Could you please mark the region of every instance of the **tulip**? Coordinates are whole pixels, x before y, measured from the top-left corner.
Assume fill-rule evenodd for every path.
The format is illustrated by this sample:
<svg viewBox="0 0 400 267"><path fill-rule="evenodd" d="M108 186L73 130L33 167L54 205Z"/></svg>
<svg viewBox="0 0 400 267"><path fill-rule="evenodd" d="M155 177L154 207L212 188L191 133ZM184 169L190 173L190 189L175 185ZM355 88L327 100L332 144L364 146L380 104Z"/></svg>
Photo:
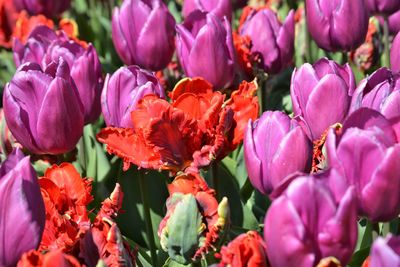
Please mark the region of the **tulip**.
<svg viewBox="0 0 400 267"><path fill-rule="evenodd" d="M290 118L284 113L277 111L275 112L267 111L257 121L253 122L249 121L244 140L244 156L249 178L254 187L264 194L269 194L288 177L297 172L309 171L311 162L310 158L312 147L306 135L296 121ZM297 149L293 150L294 146Z"/></svg>
<svg viewBox="0 0 400 267"><path fill-rule="evenodd" d="M390 52L390 61L391 69L395 72L400 72L400 34L397 34L394 39L392 43L392 46Z"/></svg>
<svg viewBox="0 0 400 267"><path fill-rule="evenodd" d="M349 185L356 188L359 211L360 215L366 216L373 221L388 221L396 217L400 211L400 166L397 161L400 157L400 144L397 143L396 135L391 123L382 115L378 112L374 110L366 108L361 108L350 115L346 120L343 126L342 132L337 136L333 129L329 132L325 143L327 154L328 165L340 174L341 179L335 178L335 194L339 199Z"/></svg>
<svg viewBox="0 0 400 267"><path fill-rule="evenodd" d="M394 118L400 115L400 108L399 104L400 98L400 74L397 74L386 68L380 68L369 76L360 82L352 98L350 113L362 107L365 107L376 110L383 114L388 119Z"/></svg>
<svg viewBox="0 0 400 267"><path fill-rule="evenodd" d="M227 246L223 246L221 249L221 261L219 266L252 267L267 267L268 263L265 252L265 244L261 236L255 231L250 231L240 235L230 242Z"/></svg>
<svg viewBox="0 0 400 267"><path fill-rule="evenodd" d="M218 16L218 17L223 18L224 16L229 20L227 21L231 21L232 17L232 5L230 0L185 0L183 3L183 15L184 17L188 17L190 13L196 10L199 10L203 12L211 12Z"/></svg>
<svg viewBox="0 0 400 267"><path fill-rule="evenodd" d="M284 23L282 25L279 21L276 13L269 9L263 9L258 12L254 11L250 13L240 30L240 36L249 36L251 40L251 52L261 57L261 66L266 72L274 74L279 72L292 63L292 60L294 52L294 43L295 31L294 12L290 11Z"/></svg>
<svg viewBox="0 0 400 267"><path fill-rule="evenodd" d="M369 266L374 267L396 267L400 266L400 237L397 237L390 235L385 238L379 236L374 242L371 249Z"/></svg>
<svg viewBox="0 0 400 267"><path fill-rule="evenodd" d="M59 0L55 1L41 0L10 0L14 2L14 4L18 10L25 10L31 15L35 15L42 14L46 16L47 17L55 17L59 15L65 11L70 8L71 2L71 0Z"/></svg>
<svg viewBox="0 0 400 267"><path fill-rule="evenodd" d="M324 58L312 65L306 63L292 73L291 88L291 96L294 114L311 140L318 140L328 127L336 123L342 122L347 115L352 95L355 88L355 78L350 66L348 64L341 66L333 61Z"/></svg>
<svg viewBox="0 0 400 267"><path fill-rule="evenodd" d="M25 157L19 149L15 149L9 156L6 161L4 161L0 167L0 201L1 205L0 228L0 241L2 248L0 251L0 266L15 266L22 254L32 249L36 249L40 242L45 223L45 209L36 174L30 163L29 157Z"/></svg>
<svg viewBox="0 0 400 267"><path fill-rule="evenodd" d="M349 261L357 242L357 219L355 195L354 187L349 187L341 201L337 203L325 183L313 177L299 177L292 182L281 196L273 201L266 215L264 230L264 238L266 242L268 258L272 266L285 266L308 267L317 266L320 261L328 257L335 257L344 267Z"/></svg>
<svg viewBox="0 0 400 267"><path fill-rule="evenodd" d="M400 1L396 0L365 0L366 7L370 13L375 14L381 14L388 15L392 14L400 9Z"/></svg>
<svg viewBox="0 0 400 267"><path fill-rule="evenodd" d="M34 62L38 64L42 64L43 59L51 43L57 41L58 36L51 28L44 26L38 26L31 32L25 44L22 43L17 39L14 40L13 49L13 56L15 65L18 67L24 63L30 62Z"/></svg>
<svg viewBox="0 0 400 267"><path fill-rule="evenodd" d="M155 71L160 70L166 67L170 61L174 52L175 20L162 0L125 0L120 8L115 8L112 18L112 37L115 48L122 61L128 65L138 65L144 68Z"/></svg>
<svg viewBox="0 0 400 267"><path fill-rule="evenodd" d="M100 98L103 81L101 64L95 48L90 43L87 48L76 42L71 40L63 33L58 35L52 30L45 26L41 26L36 28L30 35L28 39L27 44L23 45L16 39L14 46L14 59L17 66L27 62L34 62L40 64L44 69L54 61L57 62L59 58L63 58L70 68L70 74L78 90L79 97L84 107L84 119L86 124L96 121L101 112Z"/></svg>
<svg viewBox="0 0 400 267"><path fill-rule="evenodd" d="M68 64L71 71L71 78L75 81L79 96L84 108L84 118L85 124L91 123L97 120L101 112L101 107L100 100L103 83L101 63L94 47L90 44L86 49L77 43L69 41L64 41L60 43L53 43L47 52L44 58L45 64L48 65L53 61L57 61L61 56Z"/></svg>
<svg viewBox="0 0 400 267"><path fill-rule="evenodd" d="M54 62L43 71L37 63L27 63L20 66L11 81L6 85L3 96L4 114L9 128L16 140L33 153L38 154L61 154L72 150L75 146L82 134L83 130L83 108L79 98L77 90L74 83L69 74L68 64L60 57L58 64Z"/></svg>
<svg viewBox="0 0 400 267"><path fill-rule="evenodd" d="M308 29L312 37L319 47L328 51L336 51L340 50L349 51L355 49L364 42L368 28L368 13L363 0L338 0L334 1L330 0L306 0L306 16Z"/></svg>
<svg viewBox="0 0 400 267"><path fill-rule="evenodd" d="M183 24L177 26L177 32L178 34L176 39L177 55L187 77L202 77L219 89L228 86L232 83L234 76L235 57L232 39L232 33L230 25L226 17L221 21L218 17L211 13L206 14L199 11L195 11L187 18Z"/></svg>
<svg viewBox="0 0 400 267"><path fill-rule="evenodd" d="M36 250L32 250L25 253L18 262L17 267L29 267L33 266L48 267L59 266L78 267L82 266L78 260L73 255L69 255L64 253L60 250L53 250L44 254Z"/></svg>
<svg viewBox="0 0 400 267"><path fill-rule="evenodd" d="M136 109L136 107L140 99L149 94L154 94L160 96L161 98L165 98L165 93L163 88L155 76L151 73L136 66L130 66L128 67L122 67L116 71L113 75L107 75L102 94L102 110L107 126L111 126L127 128L132 128L133 126L131 116L131 112Z"/></svg>

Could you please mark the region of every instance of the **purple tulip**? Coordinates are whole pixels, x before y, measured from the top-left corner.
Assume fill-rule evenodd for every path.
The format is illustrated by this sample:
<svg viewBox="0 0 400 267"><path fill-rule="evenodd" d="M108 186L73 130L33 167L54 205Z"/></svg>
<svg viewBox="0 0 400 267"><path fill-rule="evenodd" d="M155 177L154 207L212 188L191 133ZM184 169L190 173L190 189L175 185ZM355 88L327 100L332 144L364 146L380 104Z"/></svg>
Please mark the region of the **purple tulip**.
<svg viewBox="0 0 400 267"><path fill-rule="evenodd" d="M264 229L264 237L266 242L268 258L272 266L314 267L325 257L334 257L338 259L342 266L346 266L351 257L357 242L357 214L354 188L350 186L341 200L337 203L325 182L311 177L300 177L292 181L284 193L273 201L266 215Z"/></svg>
<svg viewBox="0 0 400 267"><path fill-rule="evenodd" d="M157 71L166 67L170 61L174 52L175 20L162 0L125 0L120 8L115 8L112 19L112 38L117 52L124 63L128 65L137 65L150 70Z"/></svg>
<svg viewBox="0 0 400 267"><path fill-rule="evenodd" d="M0 165L0 201L1 205L0 212L0 242L1 246L0 253L0 266L15 266L22 254L32 249L36 249L40 243L45 223L45 209L36 174L30 163L29 157L25 157L19 149L15 149L4 162Z"/></svg>
<svg viewBox="0 0 400 267"><path fill-rule="evenodd" d="M240 35L250 37L252 45L251 52L260 56L261 60L261 66L266 72L274 74L279 72L283 69L291 64L294 52L294 43L295 31L294 12L290 11L284 23L281 25L276 13L269 9L263 9L259 11L252 11L244 23L240 30Z"/></svg>
<svg viewBox="0 0 400 267"><path fill-rule="evenodd" d="M374 267L400 267L400 237L397 237L390 235L385 238L379 237L375 240L372 246L370 254L370 261L369 266Z"/></svg>
<svg viewBox="0 0 400 267"><path fill-rule="evenodd" d="M71 0L55 0L49 1L51 0L12 0L17 10L22 11L20 10L25 10L31 15L37 15L42 14L48 17L55 17L59 15L65 11L70 8ZM11 0L6 0L9 1Z"/></svg>
<svg viewBox="0 0 400 267"><path fill-rule="evenodd" d="M350 111L350 113L362 107L365 107L376 110L383 114L387 119L391 119L400 116L400 74L397 74L386 68L380 68L368 77L361 81L354 94L353 94Z"/></svg>
<svg viewBox="0 0 400 267"><path fill-rule="evenodd" d="M177 26L177 36L176 41L177 45L177 55L187 77L202 77L219 89L230 85L234 77L234 73L235 57L233 43L231 26L225 17L222 21L211 13L207 14L199 11L195 11L187 18L183 24Z"/></svg>
<svg viewBox="0 0 400 267"><path fill-rule="evenodd" d="M306 0L306 15L308 30L318 46L328 51L336 51L340 50L349 51L355 49L364 42L368 28L368 13L363 0Z"/></svg>
<svg viewBox="0 0 400 267"><path fill-rule="evenodd" d="M388 15L392 14L397 11L400 10L400 1L398 0L365 0L366 7L370 13L375 14L381 14Z"/></svg>
<svg viewBox="0 0 400 267"><path fill-rule="evenodd" d="M49 46L52 44L50 43L57 41L58 37L56 33L51 29L46 26L38 26L31 32L26 42L26 44L22 44L17 38L14 39L13 48L13 56L15 65L18 67L24 63L29 62L33 62L41 64Z"/></svg>
<svg viewBox="0 0 400 267"><path fill-rule="evenodd" d="M266 111L257 121L253 122L249 121L244 140L244 156L249 178L254 187L264 194L269 194L282 183L291 175L297 172L309 171L311 163L311 153L312 147L310 142L297 122L282 112L278 111ZM297 149L293 150L294 146Z"/></svg>
<svg viewBox="0 0 400 267"><path fill-rule="evenodd" d="M232 18L232 5L230 0L185 0L183 3L183 15L184 17L188 17L190 13L196 10L199 10L203 12L212 12L216 15L222 19L225 15L230 22Z"/></svg>
<svg viewBox="0 0 400 267"><path fill-rule="evenodd" d="M11 81L6 85L3 96L4 112L7 124L14 137L27 149L36 154L61 154L72 150L75 146L82 134L84 122L83 117L83 107L80 101L76 87L69 73L68 65L61 57L57 63L53 62L43 71L37 63L27 63L20 66Z"/></svg>
<svg viewBox="0 0 400 267"><path fill-rule="evenodd" d="M17 40L15 40L14 47L14 60L17 66L27 62L34 62L40 64L43 70L54 61L57 62L60 57L64 59L70 68L70 74L74 81L78 90L79 96L84 108L84 114L85 124L96 121L101 112L100 97L103 84L102 71L101 64L95 48L90 43L86 48L76 42L71 40L62 32L59 36L52 30L45 26L35 28L30 35L25 45L23 45Z"/></svg>
<svg viewBox="0 0 400 267"><path fill-rule="evenodd" d="M291 96L294 114L311 140L315 140L319 139L329 126L343 121L347 115L352 95L355 88L355 78L350 66L348 64L341 66L333 61L324 58L312 65L306 63L293 72L291 84Z"/></svg>
<svg viewBox="0 0 400 267"><path fill-rule="evenodd" d="M391 69L395 72L400 72L400 33L398 33L395 37L392 43L392 46L390 52L390 61Z"/></svg>
<svg viewBox="0 0 400 267"><path fill-rule="evenodd" d="M400 156L400 144L397 144L396 135L391 123L382 115L378 112L374 110L366 108L361 108L350 115L346 120L342 129L342 133L337 137L333 130L329 132L326 143L328 165L340 174L341 179L335 179L336 186L334 190L339 199L343 195L346 189L350 185L355 187L357 194L357 198L360 215L366 215L370 220L377 221L388 221L396 217L400 211L400 166L398 163Z"/></svg>
<svg viewBox="0 0 400 267"><path fill-rule="evenodd" d="M154 94L164 98L165 94L164 90L155 76L151 73L136 66L131 66L127 67L122 67L116 71L113 75L107 75L102 96L102 110L106 124L109 126L128 128L132 128L133 126L131 118L131 112L136 109L137 104L145 95Z"/></svg>

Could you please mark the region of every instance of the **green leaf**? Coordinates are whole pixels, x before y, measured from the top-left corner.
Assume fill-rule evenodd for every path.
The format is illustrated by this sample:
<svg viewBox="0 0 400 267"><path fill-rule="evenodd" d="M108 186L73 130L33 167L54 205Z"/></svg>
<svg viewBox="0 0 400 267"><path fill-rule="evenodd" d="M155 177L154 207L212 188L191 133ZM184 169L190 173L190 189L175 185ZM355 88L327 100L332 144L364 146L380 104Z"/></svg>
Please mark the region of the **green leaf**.
<svg viewBox="0 0 400 267"><path fill-rule="evenodd" d="M225 196L228 198L231 218L231 224L235 226L241 227L247 229L258 229L259 223L250 209L245 205L241 199L240 190L238 182L224 162L219 162L217 168L217 175L218 202ZM210 177L211 179L210 170L204 175L209 184L211 184Z"/></svg>
<svg viewBox="0 0 400 267"><path fill-rule="evenodd" d="M138 171L136 167L132 166L128 171L124 172L121 170L118 181L121 185L124 195L123 207L124 213L120 214L117 219L119 227L124 234L126 236L144 248L149 248L149 243L146 234L146 227L144 219L143 206L141 200ZM148 189L149 198L154 237L157 247L160 248L158 233L158 226L165 214L165 202L169 195L166 186L166 177L161 173L154 171L148 171L145 175L145 182Z"/></svg>
<svg viewBox="0 0 400 267"><path fill-rule="evenodd" d="M349 267L358 267L362 266L363 263L368 256L369 255L370 247L366 247L362 249L353 254L352 258L349 264Z"/></svg>

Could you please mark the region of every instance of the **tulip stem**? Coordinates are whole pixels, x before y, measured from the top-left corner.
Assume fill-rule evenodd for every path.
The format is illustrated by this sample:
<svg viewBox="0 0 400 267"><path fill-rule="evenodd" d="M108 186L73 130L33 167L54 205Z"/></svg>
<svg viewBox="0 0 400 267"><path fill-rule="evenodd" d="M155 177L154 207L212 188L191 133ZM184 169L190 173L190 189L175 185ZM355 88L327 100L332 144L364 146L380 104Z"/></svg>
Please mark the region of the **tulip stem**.
<svg viewBox="0 0 400 267"><path fill-rule="evenodd" d="M267 108L267 99L268 95L266 86L266 82L268 78L264 72L262 71L258 71L257 78L258 88L257 95L259 99L260 110L260 114L262 114Z"/></svg>
<svg viewBox="0 0 400 267"><path fill-rule="evenodd" d="M151 256L152 264L152 266L157 266L157 258L156 247L154 238L154 234L152 225L152 221L151 217L150 208L148 197L148 192L144 175L144 171L142 170L138 170L139 174L139 183L142 202L143 206L143 210L144 218L146 226L146 230L147 238L149 243Z"/></svg>
<svg viewBox="0 0 400 267"><path fill-rule="evenodd" d="M390 68L390 47L389 32L388 21L388 17L386 16L384 16L383 30L384 32L383 40L384 46L384 50L382 60L382 66L384 66Z"/></svg>
<svg viewBox="0 0 400 267"><path fill-rule="evenodd" d="M210 170L210 175L212 186L215 191L216 195L216 199L219 200L219 194L218 177L218 165L215 161L211 163Z"/></svg>

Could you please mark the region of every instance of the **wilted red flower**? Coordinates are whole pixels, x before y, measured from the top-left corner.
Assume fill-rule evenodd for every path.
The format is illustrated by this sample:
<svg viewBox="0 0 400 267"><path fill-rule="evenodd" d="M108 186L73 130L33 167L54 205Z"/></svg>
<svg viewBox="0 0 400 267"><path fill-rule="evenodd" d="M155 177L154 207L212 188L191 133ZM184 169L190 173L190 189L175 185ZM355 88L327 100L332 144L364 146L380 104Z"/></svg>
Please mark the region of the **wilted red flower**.
<svg viewBox="0 0 400 267"><path fill-rule="evenodd" d="M379 59L381 46L379 33L378 28L379 23L376 18L372 17L369 22L368 30L366 38L364 43L354 50L349 53L350 60L363 72L368 71L377 61Z"/></svg>
<svg viewBox="0 0 400 267"><path fill-rule="evenodd" d="M93 199L91 192L92 187L90 179L82 178L72 164L63 162L60 166L54 165L46 170L45 175L39 179L42 195L45 203L46 213L46 221L45 228L39 250L46 251L60 249L64 252L70 252L74 249L78 242L80 237L90 228L90 222L86 207Z"/></svg>
<svg viewBox="0 0 400 267"><path fill-rule="evenodd" d="M18 16L18 12L16 10L14 6L13 1L9 0L0 0L0 45L1 47L10 48L12 47L12 36Z"/></svg>
<svg viewBox="0 0 400 267"><path fill-rule="evenodd" d="M253 231L249 231L249 232L242 234L237 237L226 246L223 246L221 249L220 255L216 255L221 259L219 266L246 267L265 267L269 266L265 252L266 246L261 236L257 232Z"/></svg>
<svg viewBox="0 0 400 267"><path fill-rule="evenodd" d="M234 112L234 118L236 125L232 142L233 148L230 150L233 150L242 142L244 135L245 130L248 124L250 118L253 122L257 119L259 112L259 106L258 97L254 97L257 91L257 85L255 81L251 82L247 82L243 81L240 85L238 89L232 93L231 97L227 104Z"/></svg>
<svg viewBox="0 0 400 267"><path fill-rule="evenodd" d="M209 188L206 182L197 173L187 173L176 177L172 183L168 187L170 195L166 202L167 210L167 214L161 222L159 226L158 234L160 237L160 242L163 249L168 252L171 258L181 263L186 263L191 261L195 261L207 254L213 248L219 237L220 232L224 229L228 222L229 218L229 209L227 200L225 197L219 205L215 197L215 191ZM193 216L198 219L193 221ZM176 224L177 219L181 222ZM185 226L190 228L186 230ZM193 222L188 224L185 222Z"/></svg>
<svg viewBox="0 0 400 267"><path fill-rule="evenodd" d="M254 60L253 56L251 52L251 40L249 36L242 36L235 32L233 32L233 39L235 50L236 50L237 58L239 65L247 76L250 77L254 77L253 72L253 64Z"/></svg>
<svg viewBox="0 0 400 267"><path fill-rule="evenodd" d="M119 184L117 183L114 190L109 197L102 204L102 206L95 219L90 231L87 232L81 244L81 251L80 256L85 259L85 261L90 266L94 266L100 258L107 266L117 267L122 266L135 266L135 257L129 247L129 245L124 242L115 220L122 206L123 197L123 193Z"/></svg>
<svg viewBox="0 0 400 267"><path fill-rule="evenodd" d="M25 253L17 264L17 267L51 267L55 266L76 267L80 267L81 265L77 259L73 256L64 254L61 250L55 250L45 254L35 250L30 251Z"/></svg>
<svg viewBox="0 0 400 267"><path fill-rule="evenodd" d="M236 148L243 138L243 130L248 120L256 118L258 113L257 97L254 96L256 84L243 82L238 91L232 92L232 99L224 103L225 95L218 91L214 91L209 83L199 77L192 79L184 79L177 84L170 95L172 102L171 104L164 100L152 95L144 97L139 103L136 110L131 113L134 128L119 128L109 127L102 130L97 136L99 141L106 144L108 152L115 154L124 160L124 170L128 169L131 163L143 168L149 168L159 170L167 170L173 173L183 170L190 166L195 169L208 166L212 160L222 158L228 153Z"/></svg>

